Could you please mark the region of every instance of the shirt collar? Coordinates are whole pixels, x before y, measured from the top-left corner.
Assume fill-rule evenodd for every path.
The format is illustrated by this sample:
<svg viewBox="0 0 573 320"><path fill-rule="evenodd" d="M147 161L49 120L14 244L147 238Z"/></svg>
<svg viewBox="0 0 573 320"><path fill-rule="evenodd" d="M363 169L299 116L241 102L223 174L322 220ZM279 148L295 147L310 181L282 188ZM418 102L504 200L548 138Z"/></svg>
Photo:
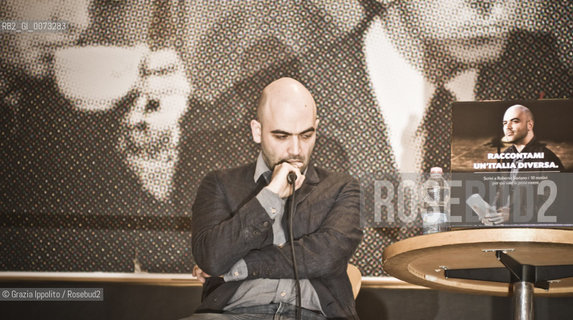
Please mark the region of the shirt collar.
<svg viewBox="0 0 573 320"><path fill-rule="evenodd" d="M534 135L531 140L527 143L521 151L522 152L528 152L533 146L537 144L536 138ZM517 151L517 147L516 149L515 144L512 145Z"/></svg>
<svg viewBox="0 0 573 320"><path fill-rule="evenodd" d="M519 152L515 144L511 144L506 150L510 152L517 153L522 153L529 152L529 149L533 146L538 144L538 143L535 136L524 146L524 148L520 151Z"/></svg>
<svg viewBox="0 0 573 320"><path fill-rule="evenodd" d="M385 101L393 95L397 95L399 102L409 98L414 103L425 103L430 100L437 86L424 77L423 71L418 68L422 65L424 55L423 46L419 39L410 36L396 8L390 7L383 21L380 17L375 17L365 34L364 43L367 68L378 99ZM478 70L474 68L459 71L453 78L447 80L444 85L459 101L470 101L475 100L474 86L477 82ZM409 95L395 89L401 87L395 83L401 84L409 92L420 93L417 95ZM382 79L375 79L378 73ZM380 88L386 86L386 91ZM392 73L392 77L387 76Z"/></svg>
<svg viewBox="0 0 573 320"><path fill-rule="evenodd" d="M397 7L393 6L388 9L383 21L380 17L375 17L367 30L363 40L365 62L369 80L376 104L384 119L389 137L389 142L396 160L397 169L403 172L415 172L419 171L420 160L423 155L419 145L422 143L416 129L421 124L430 101L438 86L425 78L423 70L419 70L424 56L423 47L419 40L410 35ZM478 69L469 69L460 72L443 84L454 96L457 101L471 101L476 100L474 90L478 76Z"/></svg>
<svg viewBox="0 0 573 320"><path fill-rule="evenodd" d="M261 175L262 175L267 172L271 171L268 167L263 158L262 153L263 152L260 152L256 162L255 172L254 175L254 179L255 183L257 182Z"/></svg>

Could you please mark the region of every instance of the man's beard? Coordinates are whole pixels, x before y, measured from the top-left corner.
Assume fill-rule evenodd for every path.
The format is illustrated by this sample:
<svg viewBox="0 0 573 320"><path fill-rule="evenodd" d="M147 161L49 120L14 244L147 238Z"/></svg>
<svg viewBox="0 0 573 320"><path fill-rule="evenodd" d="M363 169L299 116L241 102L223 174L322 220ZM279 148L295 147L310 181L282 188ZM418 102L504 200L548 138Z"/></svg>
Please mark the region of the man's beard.
<svg viewBox="0 0 573 320"><path fill-rule="evenodd" d="M304 171L308 165L308 164L303 157L294 157L282 159L276 162L269 165L270 160L263 152L263 158L264 158L267 165L273 172L276 166L281 164L287 162L287 163L298 162L302 163L302 167L300 169L301 172L305 172Z"/></svg>
<svg viewBox="0 0 573 320"><path fill-rule="evenodd" d="M521 141L525 138L527 134L524 134L520 135L515 132L512 133L514 134L510 136L506 134L503 140L504 142L509 143L517 143Z"/></svg>

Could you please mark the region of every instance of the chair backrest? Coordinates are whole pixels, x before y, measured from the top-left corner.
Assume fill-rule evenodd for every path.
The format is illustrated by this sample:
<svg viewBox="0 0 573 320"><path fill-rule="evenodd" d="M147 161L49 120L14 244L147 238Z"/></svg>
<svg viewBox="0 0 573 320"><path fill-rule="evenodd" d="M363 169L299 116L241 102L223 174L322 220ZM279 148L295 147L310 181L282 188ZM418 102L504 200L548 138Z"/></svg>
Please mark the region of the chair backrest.
<svg viewBox="0 0 573 320"><path fill-rule="evenodd" d="M355 300L361 288L361 284L362 276L360 270L355 266L351 264L348 264L347 269L347 273L351 284L354 297Z"/></svg>

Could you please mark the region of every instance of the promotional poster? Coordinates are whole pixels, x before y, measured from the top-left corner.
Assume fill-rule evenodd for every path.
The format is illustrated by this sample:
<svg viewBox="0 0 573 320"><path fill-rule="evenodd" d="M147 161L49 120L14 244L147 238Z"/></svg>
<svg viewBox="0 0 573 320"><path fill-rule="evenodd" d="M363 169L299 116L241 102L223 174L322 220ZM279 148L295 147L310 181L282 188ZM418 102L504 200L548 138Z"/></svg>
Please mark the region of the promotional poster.
<svg viewBox="0 0 573 320"><path fill-rule="evenodd" d="M573 227L573 221L570 212L571 200L567 191L571 187L573 166L571 154L573 153L573 130L569 129L568 120L573 114L573 100L561 99L548 99L532 101L508 101L462 102L454 103L452 111L452 178L461 182L461 187L452 189L452 195L461 198L461 205L452 208L452 215L458 215L456 227L481 226L538 226Z"/></svg>

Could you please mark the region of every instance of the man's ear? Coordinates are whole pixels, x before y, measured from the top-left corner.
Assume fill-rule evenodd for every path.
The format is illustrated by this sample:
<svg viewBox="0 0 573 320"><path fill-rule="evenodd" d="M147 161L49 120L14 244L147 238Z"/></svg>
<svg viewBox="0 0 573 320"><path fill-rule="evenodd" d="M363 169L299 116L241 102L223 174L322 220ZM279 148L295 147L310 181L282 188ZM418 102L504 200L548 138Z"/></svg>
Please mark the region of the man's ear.
<svg viewBox="0 0 573 320"><path fill-rule="evenodd" d="M317 118L315 122L315 126L314 127L316 131L318 129L318 125L320 121L321 120Z"/></svg>
<svg viewBox="0 0 573 320"><path fill-rule="evenodd" d="M256 120L252 120L250 124L251 126L252 137L254 142L258 144L261 143L261 139L262 131L261 124L260 122Z"/></svg>
<svg viewBox="0 0 573 320"><path fill-rule="evenodd" d="M528 120L527 127L529 131L533 130L534 125L534 121L532 120Z"/></svg>

